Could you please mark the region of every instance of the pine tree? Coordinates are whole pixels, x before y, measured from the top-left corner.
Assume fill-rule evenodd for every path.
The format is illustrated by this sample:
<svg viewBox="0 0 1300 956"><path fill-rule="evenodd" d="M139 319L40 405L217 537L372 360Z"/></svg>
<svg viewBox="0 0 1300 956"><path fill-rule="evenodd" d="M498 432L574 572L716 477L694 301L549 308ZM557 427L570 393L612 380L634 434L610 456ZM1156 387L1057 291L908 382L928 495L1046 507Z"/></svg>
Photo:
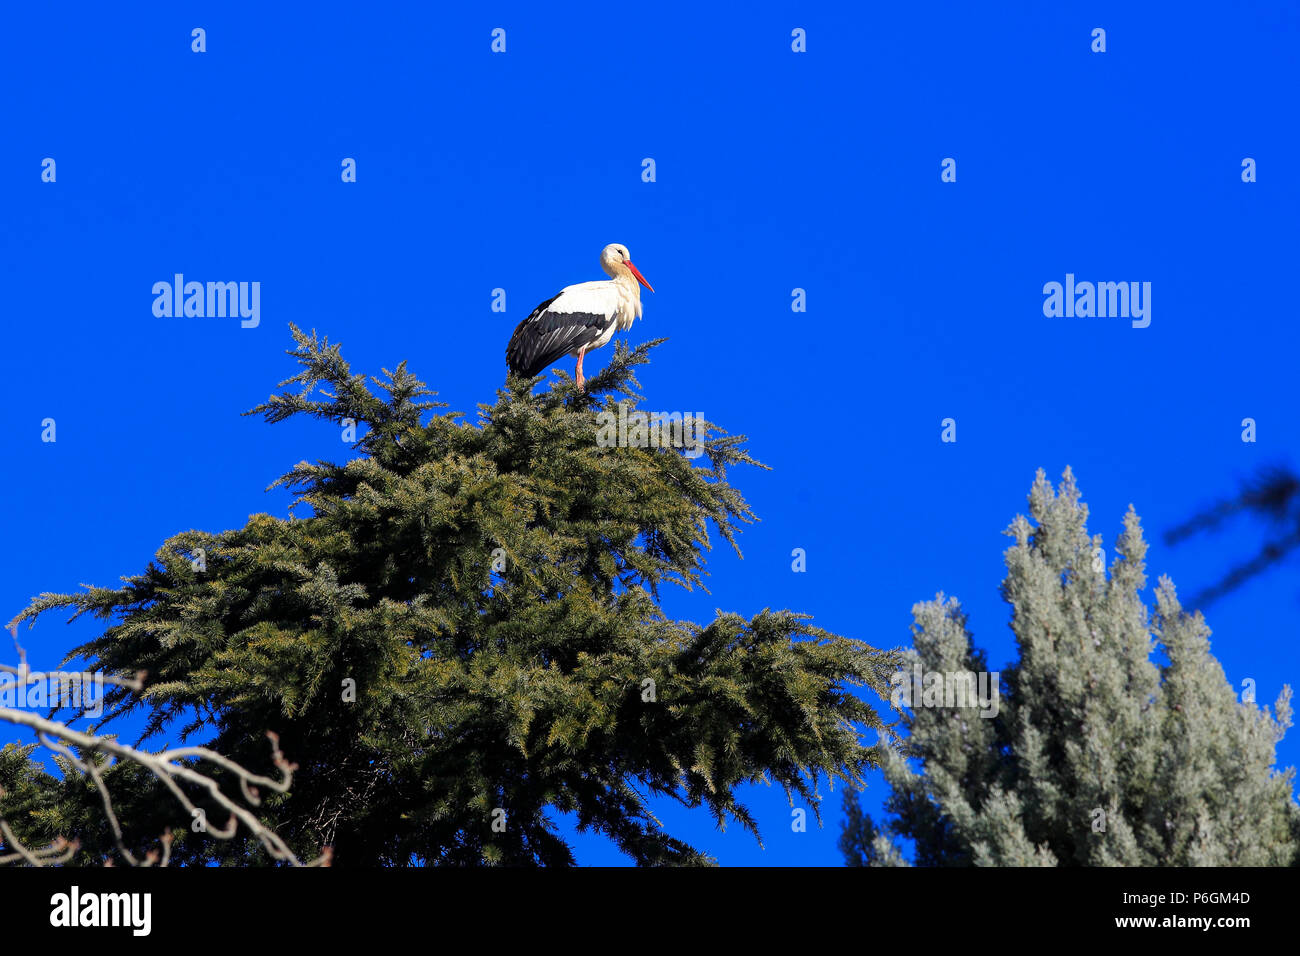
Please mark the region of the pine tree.
<svg viewBox="0 0 1300 956"><path fill-rule="evenodd" d="M1300 842L1300 814L1293 796L1293 770L1274 772L1275 746L1291 722L1290 687L1284 687L1272 714L1248 693L1240 702L1210 650L1208 628L1199 612L1190 615L1180 607L1172 581L1160 579L1151 611L1143 602L1146 545L1131 506L1107 577L1097 538L1086 531L1087 511L1068 468L1057 494L1040 470L1029 497L1031 521L1019 515L1006 532L1016 543L1005 552L1004 598L1010 605L1020 659L1001 673L1002 691L996 707L976 712L956 699L914 694L902 722L909 735L901 751L886 751L882 769L892 791L886 803L887 825L877 826L861 809L855 792L844 795L848 817L840 845L849 865L899 865L904 858L890 836L914 840L916 865L1293 865ZM960 604L942 595L915 606L909 668L928 675L987 672L984 654L974 647Z"/></svg>
<svg viewBox="0 0 1300 956"><path fill-rule="evenodd" d="M148 716L144 739L172 732L198 740L250 768L266 766L265 730L274 730L296 772L291 792L264 800L263 819L304 859L331 845L337 865L432 863L571 864L574 854L555 829L554 811L572 813L580 829L601 832L639 864L707 864L705 854L663 830L647 801L667 796L758 833L758 823L736 794L741 784L774 781L816 809L822 781L859 782L878 754L859 735L882 722L853 686L885 692L895 656L819 629L804 614L765 610L750 618L722 612L705 626L669 619L658 605L661 584L701 588L711 529L732 546L753 512L727 478L731 465L758 465L738 437L700 421L703 458L697 463L680 447L601 447L599 414L642 401L633 371L657 342L617 353L581 393L566 379L534 396L536 380L510 380L472 425L446 409L403 364L381 379L352 373L338 346L294 329L301 372L254 412L274 424L297 416L357 427L356 458L298 464L278 482L293 491L295 511L287 520L262 513L224 534L188 530L166 541L146 570L117 587L39 596L16 621L62 607L110 621L100 635L73 651L104 672L147 671L145 694L110 693L103 724L140 708ZM8 753L0 770L59 809L31 840L79 825L87 860L105 852L105 835L84 815L86 793L59 793L59 781L21 772L19 754ZM218 843L190 833L178 838L172 854L181 862L264 862L255 842ZM111 782L133 806L132 839L149 839L177 821L151 809L151 781L126 774Z"/></svg>

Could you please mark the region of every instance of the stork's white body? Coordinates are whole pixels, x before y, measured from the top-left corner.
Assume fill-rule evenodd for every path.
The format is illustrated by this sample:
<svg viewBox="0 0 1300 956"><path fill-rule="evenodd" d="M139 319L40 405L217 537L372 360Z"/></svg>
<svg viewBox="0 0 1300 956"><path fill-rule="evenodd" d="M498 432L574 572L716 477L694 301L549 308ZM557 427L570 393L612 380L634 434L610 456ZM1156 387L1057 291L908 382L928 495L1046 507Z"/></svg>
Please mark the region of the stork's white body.
<svg viewBox="0 0 1300 956"><path fill-rule="evenodd" d="M551 303L547 310L560 314L583 313L600 315L606 318L605 328L598 339L585 348L587 352L608 343L616 331L626 331L632 327L634 320L642 316L642 307L638 283L629 277L608 280L583 282L565 287ZM569 354L576 356L577 348Z"/></svg>

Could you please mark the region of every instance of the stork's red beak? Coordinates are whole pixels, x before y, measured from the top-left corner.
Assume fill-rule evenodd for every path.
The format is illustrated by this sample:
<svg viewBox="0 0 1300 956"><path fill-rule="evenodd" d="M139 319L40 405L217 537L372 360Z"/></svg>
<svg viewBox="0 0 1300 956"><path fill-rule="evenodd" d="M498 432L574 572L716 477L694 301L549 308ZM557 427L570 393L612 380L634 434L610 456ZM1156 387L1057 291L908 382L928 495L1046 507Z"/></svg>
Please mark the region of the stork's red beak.
<svg viewBox="0 0 1300 956"><path fill-rule="evenodd" d="M625 260L625 264L640 284L644 286L652 292L655 291L648 281L643 276L631 260Z"/></svg>

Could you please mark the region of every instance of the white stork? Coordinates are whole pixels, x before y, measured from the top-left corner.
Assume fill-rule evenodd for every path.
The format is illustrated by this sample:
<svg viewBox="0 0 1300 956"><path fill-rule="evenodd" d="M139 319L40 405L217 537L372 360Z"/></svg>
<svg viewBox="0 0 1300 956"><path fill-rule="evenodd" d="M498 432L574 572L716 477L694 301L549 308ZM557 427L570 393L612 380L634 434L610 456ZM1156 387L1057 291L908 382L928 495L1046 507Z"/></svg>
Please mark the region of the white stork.
<svg viewBox="0 0 1300 956"><path fill-rule="evenodd" d="M516 328L506 349L507 366L511 374L532 377L566 354L577 357L576 382L579 391L584 390L583 359L585 353L608 343L616 331L626 331L642 313L638 283L653 292L653 288L632 262L624 245L614 242L601 250L600 265L611 278L607 281L590 281L567 286L557 295L541 303Z"/></svg>

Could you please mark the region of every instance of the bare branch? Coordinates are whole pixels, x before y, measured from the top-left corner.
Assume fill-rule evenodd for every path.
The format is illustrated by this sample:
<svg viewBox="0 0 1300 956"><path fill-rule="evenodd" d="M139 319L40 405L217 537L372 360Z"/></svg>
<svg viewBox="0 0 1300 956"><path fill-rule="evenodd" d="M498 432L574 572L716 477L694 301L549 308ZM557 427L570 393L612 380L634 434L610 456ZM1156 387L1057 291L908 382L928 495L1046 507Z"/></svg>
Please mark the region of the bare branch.
<svg viewBox="0 0 1300 956"><path fill-rule="evenodd" d="M141 859L128 848L103 772L116 761L129 761L145 768L171 792L180 806L192 817L199 811L181 786L181 782L205 791L212 801L230 814L223 829L209 825L202 831L215 839L232 840L243 824L273 859L295 866L328 866L333 852L327 847L317 859L303 864L285 842L247 808L260 806L260 788L281 794L289 791L296 765L289 762L279 748L279 736L268 731L272 761L279 772L278 779L255 773L219 753L203 747L180 747L152 754L119 742L114 737L81 732L57 721L23 710L0 706L0 721L32 729L41 745L87 777L98 794L119 855L130 866L166 866L170 861L173 836L169 828L160 838L161 852L152 848ZM0 812L0 841L8 852L0 856L0 865L21 862L35 867L69 862L81 846L61 837L38 851L23 845ZM0 664L0 673L15 675L19 689L41 680L58 680L61 689L64 679L95 680L136 691L143 689L143 672L132 678L76 673L27 671L26 656L19 647L20 665L16 668ZM215 779L197 768L204 763L233 775L238 781L244 805L227 795Z"/></svg>

